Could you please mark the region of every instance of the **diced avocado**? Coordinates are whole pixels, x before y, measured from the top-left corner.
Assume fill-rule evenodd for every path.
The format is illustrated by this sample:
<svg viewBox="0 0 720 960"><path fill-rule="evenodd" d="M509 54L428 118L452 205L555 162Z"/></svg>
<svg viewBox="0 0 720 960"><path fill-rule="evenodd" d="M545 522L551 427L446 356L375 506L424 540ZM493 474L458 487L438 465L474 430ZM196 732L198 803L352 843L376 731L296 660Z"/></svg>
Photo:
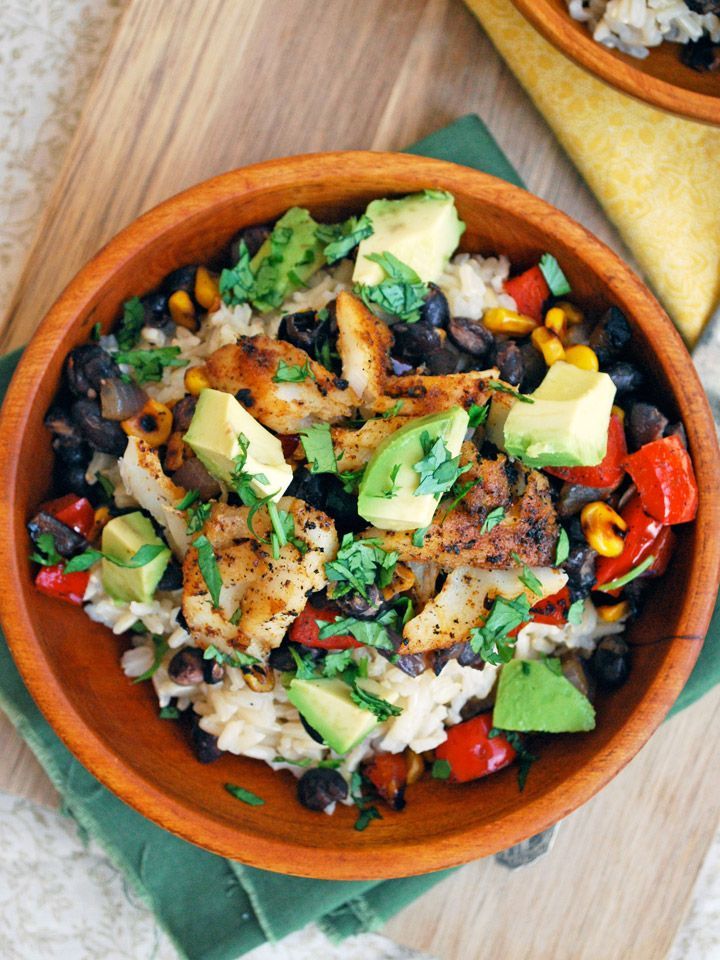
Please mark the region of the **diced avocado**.
<svg viewBox="0 0 720 960"><path fill-rule="evenodd" d="M555 733L589 731L595 728L595 710L590 702L563 674L559 659L550 658L543 660L512 660L501 669L493 715L493 725L500 729L528 732L540 732Z"/></svg>
<svg viewBox="0 0 720 960"><path fill-rule="evenodd" d="M536 467L555 466L592 466L600 463L606 454L609 423L616 388L610 377L605 373L584 370L563 361L558 361L551 366L539 387L530 396L534 403L515 402L506 420L504 430L505 450L528 465Z"/></svg>
<svg viewBox="0 0 720 960"><path fill-rule="evenodd" d="M359 244L353 280L356 284L378 285L385 277L382 266L366 258L369 254L391 253L418 274L425 283L437 281L457 247L466 226L458 217L453 196L445 191L432 190L395 200L381 199L371 201L366 212L373 225L374 233Z"/></svg>
<svg viewBox="0 0 720 960"><path fill-rule="evenodd" d="M291 682L287 692L288 698L302 716L323 738L329 747L339 754L345 754L363 740L378 725L378 720L373 713L362 708L352 701L350 687L339 679L327 679L323 678L306 680L294 678Z"/></svg>
<svg viewBox="0 0 720 960"><path fill-rule="evenodd" d="M424 457L421 435L426 432L433 442L441 436L452 458L458 456L468 427L469 417L466 411L457 406L448 410L411 420L380 443L367 465L359 487L358 514L381 529L398 531L415 529L429 525L439 502L433 494L413 495L420 482L420 474L412 468Z"/></svg>
<svg viewBox="0 0 720 960"><path fill-rule="evenodd" d="M298 289L326 262L323 252L325 244L315 235L319 225L306 209L295 207L287 211L276 223L270 236L262 245L249 264L255 277L252 299L253 305L263 313L278 307L292 291Z"/></svg>
<svg viewBox="0 0 720 960"><path fill-rule="evenodd" d="M235 459L242 453L238 437L242 434L249 443L243 471L255 477L251 485L255 493L261 497L274 494L273 499L278 500L286 490L293 477L292 469L285 461L280 440L254 419L231 394L209 388L201 391L190 426L184 438L210 473L227 484L236 466Z"/></svg>
<svg viewBox="0 0 720 960"><path fill-rule="evenodd" d="M119 601L150 602L171 558L171 551L166 548L147 564L132 568L120 567L103 557L101 568L103 586L109 595ZM152 523L141 512L137 511L113 518L104 526L102 534L102 553L127 563L144 545L162 545L162 540L156 535Z"/></svg>

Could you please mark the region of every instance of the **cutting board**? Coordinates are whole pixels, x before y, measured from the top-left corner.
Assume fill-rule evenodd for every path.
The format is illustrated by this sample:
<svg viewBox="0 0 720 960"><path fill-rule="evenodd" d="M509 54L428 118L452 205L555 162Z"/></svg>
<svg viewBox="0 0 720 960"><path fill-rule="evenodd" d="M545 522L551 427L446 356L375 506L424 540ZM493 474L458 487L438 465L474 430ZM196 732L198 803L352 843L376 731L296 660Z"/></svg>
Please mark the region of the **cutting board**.
<svg viewBox="0 0 720 960"><path fill-rule="evenodd" d="M91 93L0 336L0 351L24 343L65 282L105 241L143 210L194 182L245 163L286 154L337 148L398 149L466 112L479 112L532 191L561 206L618 250L620 242L539 118L460 0L203 0L131 0ZM563 824L551 855L529 867L512 873L490 860L468 866L399 915L386 930L394 938L448 960L500 957L507 960L654 960L665 957L687 910L694 881L720 819L715 730L720 719L719 691L665 725L629 767L594 800ZM7 725L0 726L0 788L53 801L52 791Z"/></svg>

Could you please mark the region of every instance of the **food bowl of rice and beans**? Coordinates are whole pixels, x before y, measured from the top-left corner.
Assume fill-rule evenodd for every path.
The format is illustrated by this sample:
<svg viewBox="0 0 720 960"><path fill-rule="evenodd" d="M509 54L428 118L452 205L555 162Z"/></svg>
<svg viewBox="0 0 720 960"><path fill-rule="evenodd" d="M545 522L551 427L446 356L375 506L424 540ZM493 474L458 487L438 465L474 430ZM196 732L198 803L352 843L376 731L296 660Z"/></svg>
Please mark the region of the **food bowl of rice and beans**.
<svg viewBox="0 0 720 960"><path fill-rule="evenodd" d="M61 388L45 419L55 456L54 493L27 521L36 589L73 605L127 640L117 682L152 684L160 718L180 724L197 761L207 765L225 754L254 758L297 777L297 800L308 809L332 813L338 803L357 806L357 830L412 801L413 784L424 777L446 780L448 790L514 764L520 790L538 762L537 735L579 736L604 722L595 695L634 681L625 629L642 608L644 589L672 563L676 526L693 522L699 495L683 427L648 398L646 374L632 359L630 325L617 306L580 310L559 261L549 251L529 264L456 251L465 228L450 192L429 189L403 197L373 200L361 214L336 223L319 222L303 207L293 207L273 222L244 228L218 259L175 269L153 292L127 299L111 333L97 331L67 356ZM260 807L265 799L234 781L225 786L240 802Z"/></svg>

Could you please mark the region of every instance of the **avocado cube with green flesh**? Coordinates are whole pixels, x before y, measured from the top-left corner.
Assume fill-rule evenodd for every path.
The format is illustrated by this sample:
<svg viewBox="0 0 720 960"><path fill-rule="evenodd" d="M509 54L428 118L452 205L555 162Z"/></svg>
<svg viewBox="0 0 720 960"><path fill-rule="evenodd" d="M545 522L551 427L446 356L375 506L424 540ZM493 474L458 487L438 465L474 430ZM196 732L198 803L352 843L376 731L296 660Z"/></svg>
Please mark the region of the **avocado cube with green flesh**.
<svg viewBox="0 0 720 960"><path fill-rule="evenodd" d="M526 732L542 732L553 733L590 731L595 728L595 711L589 700L562 674L560 659L548 658L543 660L513 660L501 669L493 715L493 725L499 729Z"/></svg>
<svg viewBox="0 0 720 960"><path fill-rule="evenodd" d="M563 361L557 361L549 369L542 383L530 396L532 403L516 401L506 419L504 429L504 445L508 453L532 467L561 466L591 466L599 464L605 458L611 411L616 391L614 383L606 373L584 370Z"/></svg>
<svg viewBox="0 0 720 960"><path fill-rule="evenodd" d="M104 588L113 599L126 602L150 602L171 558L171 551L166 547L150 562L138 567L128 568L115 565L108 557L127 562L145 545L163 546L162 540L157 536L150 520L138 511L112 518L103 528L101 545L104 556L101 565L101 575Z"/></svg>
<svg viewBox="0 0 720 960"><path fill-rule="evenodd" d="M328 746L338 754L345 754L362 741L378 724L378 720L372 712L362 708L351 699L351 688L341 680L321 678L304 680L295 678L291 682L287 692L288 698L308 724L320 734Z"/></svg>
<svg viewBox="0 0 720 960"><path fill-rule="evenodd" d="M239 437L244 436L249 443L243 472L254 477L251 484L253 490L260 498L272 494L274 500L280 499L292 480L292 468L285 462L281 442L246 411L233 395L209 388L200 393L193 417L184 439L212 475L228 485L242 450Z"/></svg>
<svg viewBox="0 0 720 960"><path fill-rule="evenodd" d="M251 260L250 266L255 278L253 286L252 301L255 308L264 313L279 307L291 292L301 287L326 261L323 251L325 243L317 237L318 224L306 209L294 207L287 211L276 223L271 234Z"/></svg>
<svg viewBox="0 0 720 960"><path fill-rule="evenodd" d="M359 243L353 280L356 284L377 285L384 279L385 273L380 265L368 259L368 255L389 252L416 272L423 282L437 282L457 247L466 225L459 219L452 194L432 190L398 199L377 199L369 204L366 213L373 226L373 234Z"/></svg>
<svg viewBox="0 0 720 960"><path fill-rule="evenodd" d="M399 531L429 526L439 502L434 494L415 495L421 476L414 467L425 455L421 438L425 432L433 443L442 436L451 458L458 456L468 427L469 419L467 412L457 405L446 411L411 420L380 443L367 466L359 487L358 512L364 519L381 529Z"/></svg>

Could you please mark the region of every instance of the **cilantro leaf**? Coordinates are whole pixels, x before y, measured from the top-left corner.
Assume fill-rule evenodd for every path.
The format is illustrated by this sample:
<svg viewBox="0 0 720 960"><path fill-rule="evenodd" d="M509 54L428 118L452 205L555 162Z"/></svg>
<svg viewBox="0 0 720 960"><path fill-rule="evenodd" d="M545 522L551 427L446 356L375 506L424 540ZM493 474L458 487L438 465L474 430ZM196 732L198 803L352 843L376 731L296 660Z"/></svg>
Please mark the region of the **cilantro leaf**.
<svg viewBox="0 0 720 960"><path fill-rule="evenodd" d="M638 577L651 567L655 561L655 555L650 555L639 564L625 574L613 580L600 585L596 585L595 589L606 592L619 589Z"/></svg>
<svg viewBox="0 0 720 960"><path fill-rule="evenodd" d="M169 648L167 640L161 636L153 634L152 639L154 647L154 655L153 662L149 668L143 673L133 679L133 683L139 683L149 679L153 676L159 667L165 654Z"/></svg>
<svg viewBox="0 0 720 960"><path fill-rule="evenodd" d="M358 816L354 825L354 829L361 832L365 830L372 821L378 819L383 819L383 817L374 805L371 805L360 809L359 810Z"/></svg>
<svg viewBox="0 0 720 960"><path fill-rule="evenodd" d="M456 508L461 501L469 494L471 490L482 483L482 478L477 478L462 484L455 483L450 492L454 498L443 516L441 523L444 523L447 518Z"/></svg>
<svg viewBox="0 0 720 960"><path fill-rule="evenodd" d="M199 498L200 494L198 490L194 489L189 489L184 496L177 504L175 508L181 511L185 511Z"/></svg>
<svg viewBox="0 0 720 960"><path fill-rule="evenodd" d="M344 492L350 494L357 494L358 486L364 475L365 471L365 466L356 470L339 472L338 477L342 484Z"/></svg>
<svg viewBox="0 0 720 960"><path fill-rule="evenodd" d="M439 759L434 761L431 771L431 774L434 779L438 779L445 780L449 778L452 771L450 763L447 760Z"/></svg>
<svg viewBox="0 0 720 960"><path fill-rule="evenodd" d="M571 292L571 287L561 268L555 257L546 252L541 258L538 265L546 281L552 295L557 297L566 295Z"/></svg>
<svg viewBox="0 0 720 960"><path fill-rule="evenodd" d="M525 403L534 404L534 399L519 392L519 391L508 385L496 380L488 380L487 385L488 389L498 392L509 394L519 401Z"/></svg>
<svg viewBox="0 0 720 960"><path fill-rule="evenodd" d="M201 535L192 542L198 553L198 565L211 597L213 608L217 609L220 604L220 595L223 583L213 546L205 535Z"/></svg>
<svg viewBox="0 0 720 960"><path fill-rule="evenodd" d="M411 538L412 545L418 548L422 548L424 544L425 537L429 529L429 525L425 527L419 528L414 531Z"/></svg>
<svg viewBox="0 0 720 960"><path fill-rule="evenodd" d="M505 516L505 508L499 506L488 513L481 527L481 534L489 533L496 526L502 522Z"/></svg>
<svg viewBox="0 0 720 960"><path fill-rule="evenodd" d="M118 352L115 356L116 362L133 367L134 377L138 384L160 381L167 366L173 368L186 366L191 362L187 359L180 358L181 348L172 346L146 349L131 350Z"/></svg>
<svg viewBox="0 0 720 960"><path fill-rule="evenodd" d="M576 625L580 625L583 619L584 607L584 599L578 599L571 604L567 612L567 618L569 624Z"/></svg>
<svg viewBox="0 0 720 960"><path fill-rule="evenodd" d="M127 569L135 569L147 565L168 548L163 544L144 544L129 560L125 561L93 549L89 549L76 556L65 565L64 572L69 573L87 570L103 558L116 566Z"/></svg>
<svg viewBox="0 0 720 960"><path fill-rule="evenodd" d="M111 501L114 497L115 487L111 480L105 475L99 471L96 471L94 475L96 480L103 492L104 496L107 501Z"/></svg>
<svg viewBox="0 0 720 960"><path fill-rule="evenodd" d="M219 280L219 291L221 299L229 306L235 306L247 302L251 297L255 280L250 264L250 254L244 239L239 245L239 256L236 265L230 269L222 269Z"/></svg>
<svg viewBox="0 0 720 960"><path fill-rule="evenodd" d="M240 786L228 783L224 783L225 790L236 799L250 806L259 806L264 805L265 801L254 793Z"/></svg>
<svg viewBox="0 0 720 960"><path fill-rule="evenodd" d="M384 650L393 651L394 647L387 629L396 629L398 621L398 612L391 608L382 613L373 620L361 620L352 616L336 618L334 622L319 621L319 639L324 640L334 636L348 634L364 645Z"/></svg>
<svg viewBox="0 0 720 960"><path fill-rule="evenodd" d="M354 662L351 648L346 650L332 651L325 656L323 667L323 676L331 678L346 671Z"/></svg>
<svg viewBox="0 0 720 960"><path fill-rule="evenodd" d="M333 238L325 247L323 253L329 265L345 257L364 239L372 235L374 231L373 224L367 215L363 214L359 219L351 217L341 225L339 230L335 230ZM325 236L320 236L320 231L316 232L322 241Z"/></svg>
<svg viewBox="0 0 720 960"><path fill-rule="evenodd" d="M483 625L471 629L469 641L473 651L481 655L486 662L495 665L507 664L512 658L517 638L508 636L519 625L531 619L530 604L526 596L522 594L512 600L498 595L494 601L489 615Z"/></svg>
<svg viewBox="0 0 720 960"><path fill-rule="evenodd" d="M296 383L304 382L308 378L315 381L316 377L310 366L310 361L308 360L302 365L290 365L281 359L278 364L276 372L272 379L273 382L279 383L283 382Z"/></svg>
<svg viewBox="0 0 720 960"><path fill-rule="evenodd" d="M398 399L393 405L393 406L380 415L382 419L389 419L394 417L398 415L404 405L404 399Z"/></svg>
<svg viewBox="0 0 720 960"><path fill-rule="evenodd" d="M396 464L391 468L390 475L390 487L382 493L382 498L391 499L396 495L398 487L397 478L402 465Z"/></svg>
<svg viewBox="0 0 720 960"><path fill-rule="evenodd" d="M403 709L388 702L388 701L369 692L361 687L355 682L352 687L350 695L352 701L362 708L374 714L381 723L392 717L396 717L402 715Z"/></svg>
<svg viewBox="0 0 720 960"><path fill-rule="evenodd" d="M523 562L517 553L514 551L510 554L517 564L522 567L522 571L518 578L522 584L537 597L543 597L543 591L542 583L529 567Z"/></svg>
<svg viewBox="0 0 720 960"><path fill-rule="evenodd" d="M367 307L371 309L373 304L377 305L385 312L409 323L417 322L426 297L428 293L428 287L411 268L387 251L383 253L369 254L367 258L379 264L387 276L377 285L359 285L355 289Z"/></svg>
<svg viewBox="0 0 720 960"><path fill-rule="evenodd" d="M382 549L376 539L367 538L355 540L350 532L343 536L339 550L334 560L325 562L325 575L332 585L331 594L333 598L341 597L354 590L368 600L368 588L375 584L381 589L387 587L392 581L399 556L397 552L389 552Z"/></svg>
<svg viewBox="0 0 720 960"><path fill-rule="evenodd" d="M420 436L420 440L424 453L424 457L413 465L413 469L420 474L420 481L417 487L413 492L414 496L419 496L431 494L438 499L453 486L461 474L470 469L471 465L459 466L460 456L452 457L446 445L443 437L438 437L434 442L427 431L423 431Z"/></svg>
<svg viewBox="0 0 720 960"><path fill-rule="evenodd" d="M230 654L220 651L215 645L211 644L203 651L203 658L207 660L212 659L221 664L239 669L257 664L260 662L257 658L237 650Z"/></svg>
<svg viewBox="0 0 720 960"><path fill-rule="evenodd" d="M158 718L165 720L176 720L180 718L180 713L177 707L173 705L168 705L159 709Z"/></svg>
<svg viewBox="0 0 720 960"><path fill-rule="evenodd" d="M312 657L309 653L302 653L294 646L290 644L289 649L296 666L296 677L303 680L316 679L318 675L315 668L315 663Z"/></svg>
<svg viewBox="0 0 720 960"><path fill-rule="evenodd" d="M300 431L300 438L309 465L311 473L325 473L338 474L337 462L332 442L329 423L324 422L312 424L304 430Z"/></svg>
<svg viewBox="0 0 720 960"><path fill-rule="evenodd" d="M474 429L486 422L489 412L490 407L489 402L482 405L472 404L468 410L469 420L469 428Z"/></svg>
<svg viewBox="0 0 720 960"><path fill-rule="evenodd" d="M569 557L569 538L566 530L561 526L556 547L555 562L554 560L555 566L559 567Z"/></svg>
<svg viewBox="0 0 720 960"><path fill-rule="evenodd" d="M212 510L212 504L209 502L201 502L195 505L191 504L187 509L187 525L186 530L188 534L200 532L203 528Z"/></svg>
<svg viewBox="0 0 720 960"><path fill-rule="evenodd" d="M53 566L61 563L63 559L56 549L56 543L53 534L46 532L39 535L35 542L36 550L30 555L30 559L43 566Z"/></svg>
<svg viewBox="0 0 720 960"><path fill-rule="evenodd" d="M115 334L118 345L121 350L128 350L135 346L140 336L144 323L144 310L143 305L139 297L135 296L126 301L123 305L123 314Z"/></svg>
<svg viewBox="0 0 720 960"><path fill-rule="evenodd" d="M531 765L540 759L539 756L532 754L528 749L525 743L525 739L518 732L505 730L493 727L489 732L488 737L490 739L501 736L507 740L516 752L517 755L518 767L517 779L519 791L523 792Z"/></svg>

